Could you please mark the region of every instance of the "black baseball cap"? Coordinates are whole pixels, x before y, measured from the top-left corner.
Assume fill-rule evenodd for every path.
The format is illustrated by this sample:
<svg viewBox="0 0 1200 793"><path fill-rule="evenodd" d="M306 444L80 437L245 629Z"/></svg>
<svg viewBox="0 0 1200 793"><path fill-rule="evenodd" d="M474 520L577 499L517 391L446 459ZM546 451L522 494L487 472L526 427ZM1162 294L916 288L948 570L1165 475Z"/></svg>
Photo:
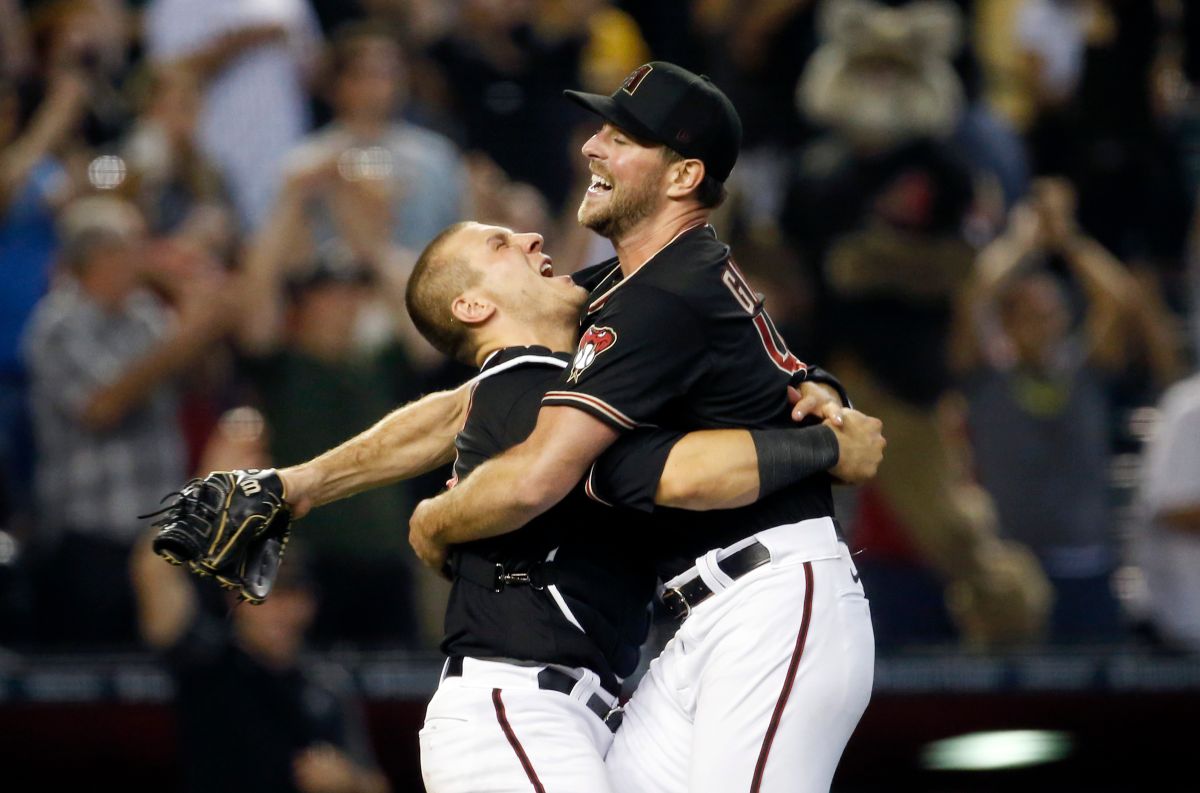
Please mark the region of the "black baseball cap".
<svg viewBox="0 0 1200 793"><path fill-rule="evenodd" d="M705 75L697 75L677 65L661 61L654 61L636 68L610 96L567 90L565 96L635 137L662 144L688 158L704 161L707 174L721 182L725 181L734 167L741 146L742 128L740 119L730 100Z"/></svg>

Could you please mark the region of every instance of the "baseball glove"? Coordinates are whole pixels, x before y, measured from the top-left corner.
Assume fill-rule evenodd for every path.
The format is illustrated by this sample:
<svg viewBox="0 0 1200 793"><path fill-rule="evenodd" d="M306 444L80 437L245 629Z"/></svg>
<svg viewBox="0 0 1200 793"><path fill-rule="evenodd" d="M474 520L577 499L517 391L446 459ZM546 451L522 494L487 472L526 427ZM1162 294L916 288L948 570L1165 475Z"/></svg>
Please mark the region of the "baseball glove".
<svg viewBox="0 0 1200 793"><path fill-rule="evenodd" d="M184 565L198 575L212 577L225 588L238 591L240 599L256 604L264 602L274 584L290 533L291 512L285 500L283 483L274 469L215 471L202 479L193 479L181 490L166 497L175 499L157 514L162 516L151 525L159 530L152 543L153 550L171 564Z"/></svg>

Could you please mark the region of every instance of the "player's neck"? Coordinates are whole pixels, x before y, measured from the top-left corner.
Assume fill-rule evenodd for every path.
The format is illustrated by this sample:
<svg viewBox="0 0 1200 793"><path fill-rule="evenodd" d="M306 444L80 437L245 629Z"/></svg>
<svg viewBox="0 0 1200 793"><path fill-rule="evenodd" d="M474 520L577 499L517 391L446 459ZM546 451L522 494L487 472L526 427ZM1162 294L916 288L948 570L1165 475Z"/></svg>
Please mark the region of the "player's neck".
<svg viewBox="0 0 1200 793"><path fill-rule="evenodd" d="M555 323L545 322L505 327L487 335L477 349L475 355L475 366L480 367L492 353L504 348L537 346L544 347L553 352L569 352L575 349L578 326L573 323Z"/></svg>
<svg viewBox="0 0 1200 793"><path fill-rule="evenodd" d="M630 276L681 233L693 227L707 223L710 213L710 209L694 204L679 206L671 202L661 210L639 223L619 240L613 241L624 277Z"/></svg>

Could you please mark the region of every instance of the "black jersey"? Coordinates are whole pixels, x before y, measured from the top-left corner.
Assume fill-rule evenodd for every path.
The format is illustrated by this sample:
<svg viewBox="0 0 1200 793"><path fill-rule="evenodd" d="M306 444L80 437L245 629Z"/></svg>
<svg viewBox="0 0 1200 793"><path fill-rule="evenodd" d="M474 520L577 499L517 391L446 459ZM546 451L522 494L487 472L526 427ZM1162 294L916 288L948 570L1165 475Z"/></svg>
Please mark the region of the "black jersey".
<svg viewBox="0 0 1200 793"><path fill-rule="evenodd" d="M455 577L447 608L442 650L449 655L508 658L593 669L610 688L636 668L639 649L649 628L648 605L655 588L654 560L633 551L644 537L646 516L639 511L610 509L585 496L582 485L549 510L512 533L458 545L451 549L450 562L453 571L485 570L501 565L506 572L532 573L542 589L523 584L505 586L498 592L477 577ZM465 425L456 440L455 480L463 478L486 460L525 440L534 428L543 394L558 382L571 357L539 347L505 348L489 357L473 385ZM593 485L635 503L651 502L673 435L645 433L645 443L630 435L640 449L632 454L624 437L613 451L630 463L603 467L604 482Z"/></svg>
<svg viewBox="0 0 1200 793"><path fill-rule="evenodd" d="M571 366L543 400L543 404L577 407L621 431L648 426L682 431L706 428L763 428L792 426L785 387L807 367L788 350L764 308L761 295L753 291L712 228L705 225L683 231L630 277L623 279L617 259L580 272L575 279L593 290L581 324L583 331ZM743 508L705 512L658 510L654 531L659 535L659 574L666 580L688 568L707 550L728 545L759 530L811 518L834 515L829 477L824 472Z"/></svg>

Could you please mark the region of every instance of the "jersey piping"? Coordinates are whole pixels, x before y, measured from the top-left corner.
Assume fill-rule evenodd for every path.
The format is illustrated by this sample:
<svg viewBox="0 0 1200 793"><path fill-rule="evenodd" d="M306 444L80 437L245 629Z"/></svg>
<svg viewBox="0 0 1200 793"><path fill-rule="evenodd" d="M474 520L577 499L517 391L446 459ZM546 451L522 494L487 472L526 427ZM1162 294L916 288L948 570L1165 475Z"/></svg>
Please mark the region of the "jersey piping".
<svg viewBox="0 0 1200 793"><path fill-rule="evenodd" d="M635 421L603 400L593 396L577 392L563 391L548 391L542 401L553 400L557 402L574 402L584 407L585 412L596 414L622 429L630 430L640 425Z"/></svg>

